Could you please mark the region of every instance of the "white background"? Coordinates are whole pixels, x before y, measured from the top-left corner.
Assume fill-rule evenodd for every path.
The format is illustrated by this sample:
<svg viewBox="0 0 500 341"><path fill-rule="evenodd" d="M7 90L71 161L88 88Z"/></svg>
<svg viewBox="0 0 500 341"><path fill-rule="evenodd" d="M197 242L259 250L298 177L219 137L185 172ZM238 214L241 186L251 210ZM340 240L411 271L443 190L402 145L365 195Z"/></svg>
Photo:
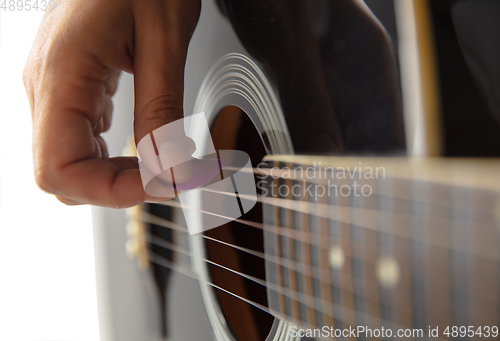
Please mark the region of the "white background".
<svg viewBox="0 0 500 341"><path fill-rule="evenodd" d="M40 191L36 186L33 177L31 146L32 133L29 106L22 82L22 71L43 13L34 11L9 12L2 9L0 13L0 304L0 341L29 340L82 340L91 341L99 339L96 296L94 258L90 206L69 207L60 203L53 197Z"/></svg>

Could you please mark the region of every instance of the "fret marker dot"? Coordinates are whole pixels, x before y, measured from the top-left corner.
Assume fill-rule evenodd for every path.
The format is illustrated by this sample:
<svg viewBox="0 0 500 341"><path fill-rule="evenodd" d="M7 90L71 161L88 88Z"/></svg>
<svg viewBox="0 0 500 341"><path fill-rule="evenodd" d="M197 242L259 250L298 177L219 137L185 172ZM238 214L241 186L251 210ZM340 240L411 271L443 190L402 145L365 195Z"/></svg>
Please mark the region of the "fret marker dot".
<svg viewBox="0 0 500 341"><path fill-rule="evenodd" d="M130 236L136 236L138 235L140 230L140 226L138 222L133 220L131 221L129 221L126 226L127 234Z"/></svg>
<svg viewBox="0 0 500 341"><path fill-rule="evenodd" d="M381 286L388 289L393 288L398 284L400 277L400 271L399 266L397 262L394 258L390 257L383 257L378 261L377 268L377 275Z"/></svg>
<svg viewBox="0 0 500 341"><path fill-rule="evenodd" d="M139 246L136 240L132 239L131 239L127 241L126 246L127 255L131 258L133 258L137 256L139 250Z"/></svg>
<svg viewBox="0 0 500 341"><path fill-rule="evenodd" d="M329 254L329 258L330 266L335 270L341 270L343 267L345 263L345 254L343 250L340 246L335 245L330 248Z"/></svg>

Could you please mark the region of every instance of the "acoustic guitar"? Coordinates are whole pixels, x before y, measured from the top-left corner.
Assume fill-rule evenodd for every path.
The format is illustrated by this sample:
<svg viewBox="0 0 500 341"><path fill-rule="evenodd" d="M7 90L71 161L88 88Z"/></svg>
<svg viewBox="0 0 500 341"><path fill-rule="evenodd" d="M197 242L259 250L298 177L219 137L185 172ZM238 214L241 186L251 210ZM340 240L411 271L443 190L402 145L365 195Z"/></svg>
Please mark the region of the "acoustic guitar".
<svg viewBox="0 0 500 341"><path fill-rule="evenodd" d="M236 220L211 210L208 200L217 196L245 200L244 195L204 188L192 189L187 204L176 199L158 204L144 204L127 210L128 253L136 258L156 302L150 331L142 340L187 340L192 339L245 341L270 340L459 340L499 339L500 313L500 160L473 156L498 156L497 142L500 129L480 95L457 99L446 78L447 67L464 64L458 77L480 93L465 58L459 53L451 64L444 61L454 49L460 50L459 41L452 42L446 51L436 46L435 39L445 39L455 27L447 19L459 9L424 0L368 1L206 1L190 49L186 70L186 115L204 112L212 136L198 137L196 127L185 127L188 136L197 136L197 152L205 150L211 138L217 150L242 150L250 156L257 193L257 204ZM449 110L457 107L451 99L478 107L477 123L459 129L449 119ZM198 234L189 234L186 219L202 221L212 215L226 223ZM494 137L488 150L482 146L480 133ZM229 166L222 166L221 178L230 177L236 170ZM467 149L455 141L457 130L462 132ZM134 155L133 141L126 152Z"/></svg>

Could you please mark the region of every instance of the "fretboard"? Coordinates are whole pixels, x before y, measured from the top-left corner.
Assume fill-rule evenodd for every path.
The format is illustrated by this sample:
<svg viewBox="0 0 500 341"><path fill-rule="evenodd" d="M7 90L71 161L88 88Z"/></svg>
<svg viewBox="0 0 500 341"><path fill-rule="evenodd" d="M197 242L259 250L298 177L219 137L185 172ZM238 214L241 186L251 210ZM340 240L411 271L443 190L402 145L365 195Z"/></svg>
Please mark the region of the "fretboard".
<svg viewBox="0 0 500 341"><path fill-rule="evenodd" d="M264 209L266 267L269 307L277 315L305 327L321 328L325 326L341 329L358 326L396 329L403 328L422 329L426 338L429 328L439 327L441 338L448 338L441 333L451 326L499 326L500 252L500 162L473 160L424 160L364 158L327 158L292 156L270 156L265 159L265 170L280 177L261 176L258 186L267 198Z"/></svg>

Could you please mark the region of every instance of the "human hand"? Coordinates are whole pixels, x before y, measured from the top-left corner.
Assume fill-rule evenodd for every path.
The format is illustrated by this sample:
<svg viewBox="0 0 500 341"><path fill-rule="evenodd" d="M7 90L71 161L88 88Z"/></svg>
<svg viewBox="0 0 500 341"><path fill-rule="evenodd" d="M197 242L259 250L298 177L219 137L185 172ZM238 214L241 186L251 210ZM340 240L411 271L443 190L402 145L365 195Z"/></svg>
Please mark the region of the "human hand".
<svg viewBox="0 0 500 341"><path fill-rule="evenodd" d="M43 19L23 73L23 79L30 103L33 122L33 151L35 178L38 185L42 190L56 195L59 200L67 204L91 204L110 207L127 207L149 200L159 200L145 195L136 158L124 157L109 157L106 145L100 134L109 129L113 110L111 98L116 90L120 71L134 73L135 96L134 129L136 143L155 129L183 117L183 97L184 69L189 41L198 21L201 5L199 0L60 0L52 12L47 12Z"/></svg>

